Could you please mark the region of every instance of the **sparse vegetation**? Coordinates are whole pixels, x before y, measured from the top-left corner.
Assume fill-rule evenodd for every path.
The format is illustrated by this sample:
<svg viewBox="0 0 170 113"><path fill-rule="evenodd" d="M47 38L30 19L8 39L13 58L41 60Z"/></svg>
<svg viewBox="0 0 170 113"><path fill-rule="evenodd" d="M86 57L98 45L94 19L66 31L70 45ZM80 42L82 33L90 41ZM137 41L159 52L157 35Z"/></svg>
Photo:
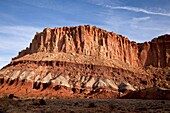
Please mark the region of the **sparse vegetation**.
<svg viewBox="0 0 170 113"><path fill-rule="evenodd" d="M45 113L53 113L57 112L72 113L94 113L98 112L103 113L114 112L118 113L123 112L151 112L155 111L164 112L170 112L170 107L169 109L170 103L170 101L164 100L137 100L130 99L132 100L126 99L62 99L38 100L37 99L31 100L15 100L7 98L0 98L0 113L4 113L8 112L13 113L21 113L19 112L25 113L29 113L27 112L34 113L40 113L38 112ZM45 104L44 106L44 102L45 100Z"/></svg>

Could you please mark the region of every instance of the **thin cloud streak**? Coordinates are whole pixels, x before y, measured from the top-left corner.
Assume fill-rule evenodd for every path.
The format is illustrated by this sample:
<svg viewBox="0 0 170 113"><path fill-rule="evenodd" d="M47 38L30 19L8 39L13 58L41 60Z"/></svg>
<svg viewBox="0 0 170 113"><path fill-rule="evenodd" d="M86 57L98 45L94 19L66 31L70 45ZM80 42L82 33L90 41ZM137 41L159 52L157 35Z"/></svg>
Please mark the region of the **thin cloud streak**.
<svg viewBox="0 0 170 113"><path fill-rule="evenodd" d="M157 15L164 16L168 16L169 18L170 14L170 13L169 13L155 12L144 9L135 7L131 7L121 6L116 7L108 5L105 5L103 6L111 9L116 9L125 10L137 12L141 12L146 14Z"/></svg>
<svg viewBox="0 0 170 113"><path fill-rule="evenodd" d="M137 18L135 17L131 20L136 21L145 21L150 19L150 17L143 17Z"/></svg>
<svg viewBox="0 0 170 113"><path fill-rule="evenodd" d="M18 49L22 49L23 46L24 48L27 44L26 40L25 42L23 41L18 41L18 40L14 42L14 40L10 41L4 39L0 39L1 42L0 47L0 52L1 50L5 50L8 51L6 50L11 51L17 51Z"/></svg>
<svg viewBox="0 0 170 113"><path fill-rule="evenodd" d="M6 65L6 64L10 62L11 58L16 56L18 53L18 51L20 51L28 46L30 45L28 45L36 32L41 31L42 31L42 29L38 27L30 26L19 26L15 25L17 26L0 26L0 54L1 52L0 57L0 68L1 68Z"/></svg>
<svg viewBox="0 0 170 113"><path fill-rule="evenodd" d="M39 31L42 31L42 29L37 27L29 26L0 26L0 51L3 50L8 50L15 51L19 49L21 49L27 45L27 43L31 43L29 41L33 38L34 34ZM8 39L5 38L8 37Z"/></svg>
<svg viewBox="0 0 170 113"><path fill-rule="evenodd" d="M36 34L34 33L42 30L42 29L37 27L27 26L0 26L0 33L9 34L12 36L15 35L13 36L27 37L28 37L28 34L30 37L30 34Z"/></svg>

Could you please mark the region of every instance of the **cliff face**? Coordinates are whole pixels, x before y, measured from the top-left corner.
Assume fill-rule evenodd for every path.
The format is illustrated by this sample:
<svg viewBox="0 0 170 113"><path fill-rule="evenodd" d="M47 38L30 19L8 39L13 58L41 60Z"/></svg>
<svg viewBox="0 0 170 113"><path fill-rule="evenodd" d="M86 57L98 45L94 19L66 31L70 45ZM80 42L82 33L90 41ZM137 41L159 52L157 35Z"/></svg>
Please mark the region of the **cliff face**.
<svg viewBox="0 0 170 113"><path fill-rule="evenodd" d="M126 90L131 90L142 89L157 86L168 88L170 88L170 78L169 74L170 58L170 35L161 36L152 40L153 41L138 44L133 41L129 41L126 37L92 26L86 25L84 26L56 28L53 29L47 28L42 32L36 34L29 47L21 51L17 57L12 59L11 63L2 69L0 71L0 95L5 96L11 93L19 97L45 97L52 98L50 97L65 98L116 98L120 96L120 92L127 93ZM167 67L165 68L154 68L151 66L160 67Z"/></svg>
<svg viewBox="0 0 170 113"><path fill-rule="evenodd" d="M146 66L151 65L157 67L163 67L170 66L170 35L163 35L165 36L161 36L157 38L155 38L150 42L146 42L142 44L137 45L139 46L139 59L143 66Z"/></svg>
<svg viewBox="0 0 170 113"><path fill-rule="evenodd" d="M56 28L52 29L48 28L44 29L44 31L36 34L29 48L26 49L19 53L19 57L21 57L27 54L38 52L47 52L56 53L60 52L71 53L77 53L81 55L91 56L95 56L104 57L108 59L118 59L126 63L133 65L137 65L139 64L138 59L138 47L136 43L135 42L131 42L126 38L120 35L116 35L115 33L106 31L99 28L93 27L92 27L88 25L84 26L70 27Z"/></svg>
<svg viewBox="0 0 170 113"><path fill-rule="evenodd" d="M76 53L82 55L91 56L95 56L103 57L109 59L117 59L127 64L129 64L133 66L147 66L152 65L157 67L161 67L170 66L170 35L165 35L158 38L153 39L151 42L147 42L140 44L135 43L137 42L132 41L132 42L125 37L124 36L118 35L112 32L109 32L93 26L94 27L87 25L83 26L71 27L56 28L52 29L48 28L44 29L44 31L40 33L36 33L36 34L30 45L30 47L25 50L21 51L17 57L21 57L27 54L38 53L36 52L55 53L63 52L66 53L72 53L72 54Z"/></svg>

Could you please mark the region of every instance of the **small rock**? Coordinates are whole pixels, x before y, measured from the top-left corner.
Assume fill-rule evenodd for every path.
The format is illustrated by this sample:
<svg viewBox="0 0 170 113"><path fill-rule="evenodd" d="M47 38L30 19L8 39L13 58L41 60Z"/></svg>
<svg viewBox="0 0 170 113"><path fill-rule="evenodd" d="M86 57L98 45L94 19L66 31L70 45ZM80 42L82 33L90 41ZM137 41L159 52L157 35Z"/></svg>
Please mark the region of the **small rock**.
<svg viewBox="0 0 170 113"><path fill-rule="evenodd" d="M78 102L74 103L74 106L77 106L78 104Z"/></svg>
<svg viewBox="0 0 170 113"><path fill-rule="evenodd" d="M39 105L47 105L47 104L44 99L40 99L39 103L41 104Z"/></svg>
<svg viewBox="0 0 170 113"><path fill-rule="evenodd" d="M165 101L163 100L160 102L163 104L165 104Z"/></svg>
<svg viewBox="0 0 170 113"><path fill-rule="evenodd" d="M9 97L9 99L13 99L14 98L14 94L10 94Z"/></svg>
<svg viewBox="0 0 170 113"><path fill-rule="evenodd" d="M90 103L88 107L91 108L93 108L97 107L94 103Z"/></svg>
<svg viewBox="0 0 170 113"><path fill-rule="evenodd" d="M128 90L129 91L135 91L135 88L133 86L126 82L122 82L119 86L118 89L119 87L119 92L124 92Z"/></svg>

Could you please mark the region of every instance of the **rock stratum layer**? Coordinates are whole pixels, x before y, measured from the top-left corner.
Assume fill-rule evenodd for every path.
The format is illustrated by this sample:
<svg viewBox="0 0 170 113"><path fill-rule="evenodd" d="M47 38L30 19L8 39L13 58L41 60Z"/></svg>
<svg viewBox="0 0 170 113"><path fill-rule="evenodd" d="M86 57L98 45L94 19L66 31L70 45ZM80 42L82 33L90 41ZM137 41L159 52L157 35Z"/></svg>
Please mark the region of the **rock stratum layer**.
<svg viewBox="0 0 170 113"><path fill-rule="evenodd" d="M28 98L30 97L39 98L37 97L56 98L111 98L126 97L125 95L130 91L134 91L152 87L159 87L170 88L170 35L164 35L153 39L151 42L139 43L134 42L123 36L92 26L86 25L84 26L68 27L49 29L51 28L46 28L40 33L37 32L29 47L21 51L18 56L12 59L11 63L4 67L0 72L0 93L2 96L12 94L18 97Z"/></svg>

